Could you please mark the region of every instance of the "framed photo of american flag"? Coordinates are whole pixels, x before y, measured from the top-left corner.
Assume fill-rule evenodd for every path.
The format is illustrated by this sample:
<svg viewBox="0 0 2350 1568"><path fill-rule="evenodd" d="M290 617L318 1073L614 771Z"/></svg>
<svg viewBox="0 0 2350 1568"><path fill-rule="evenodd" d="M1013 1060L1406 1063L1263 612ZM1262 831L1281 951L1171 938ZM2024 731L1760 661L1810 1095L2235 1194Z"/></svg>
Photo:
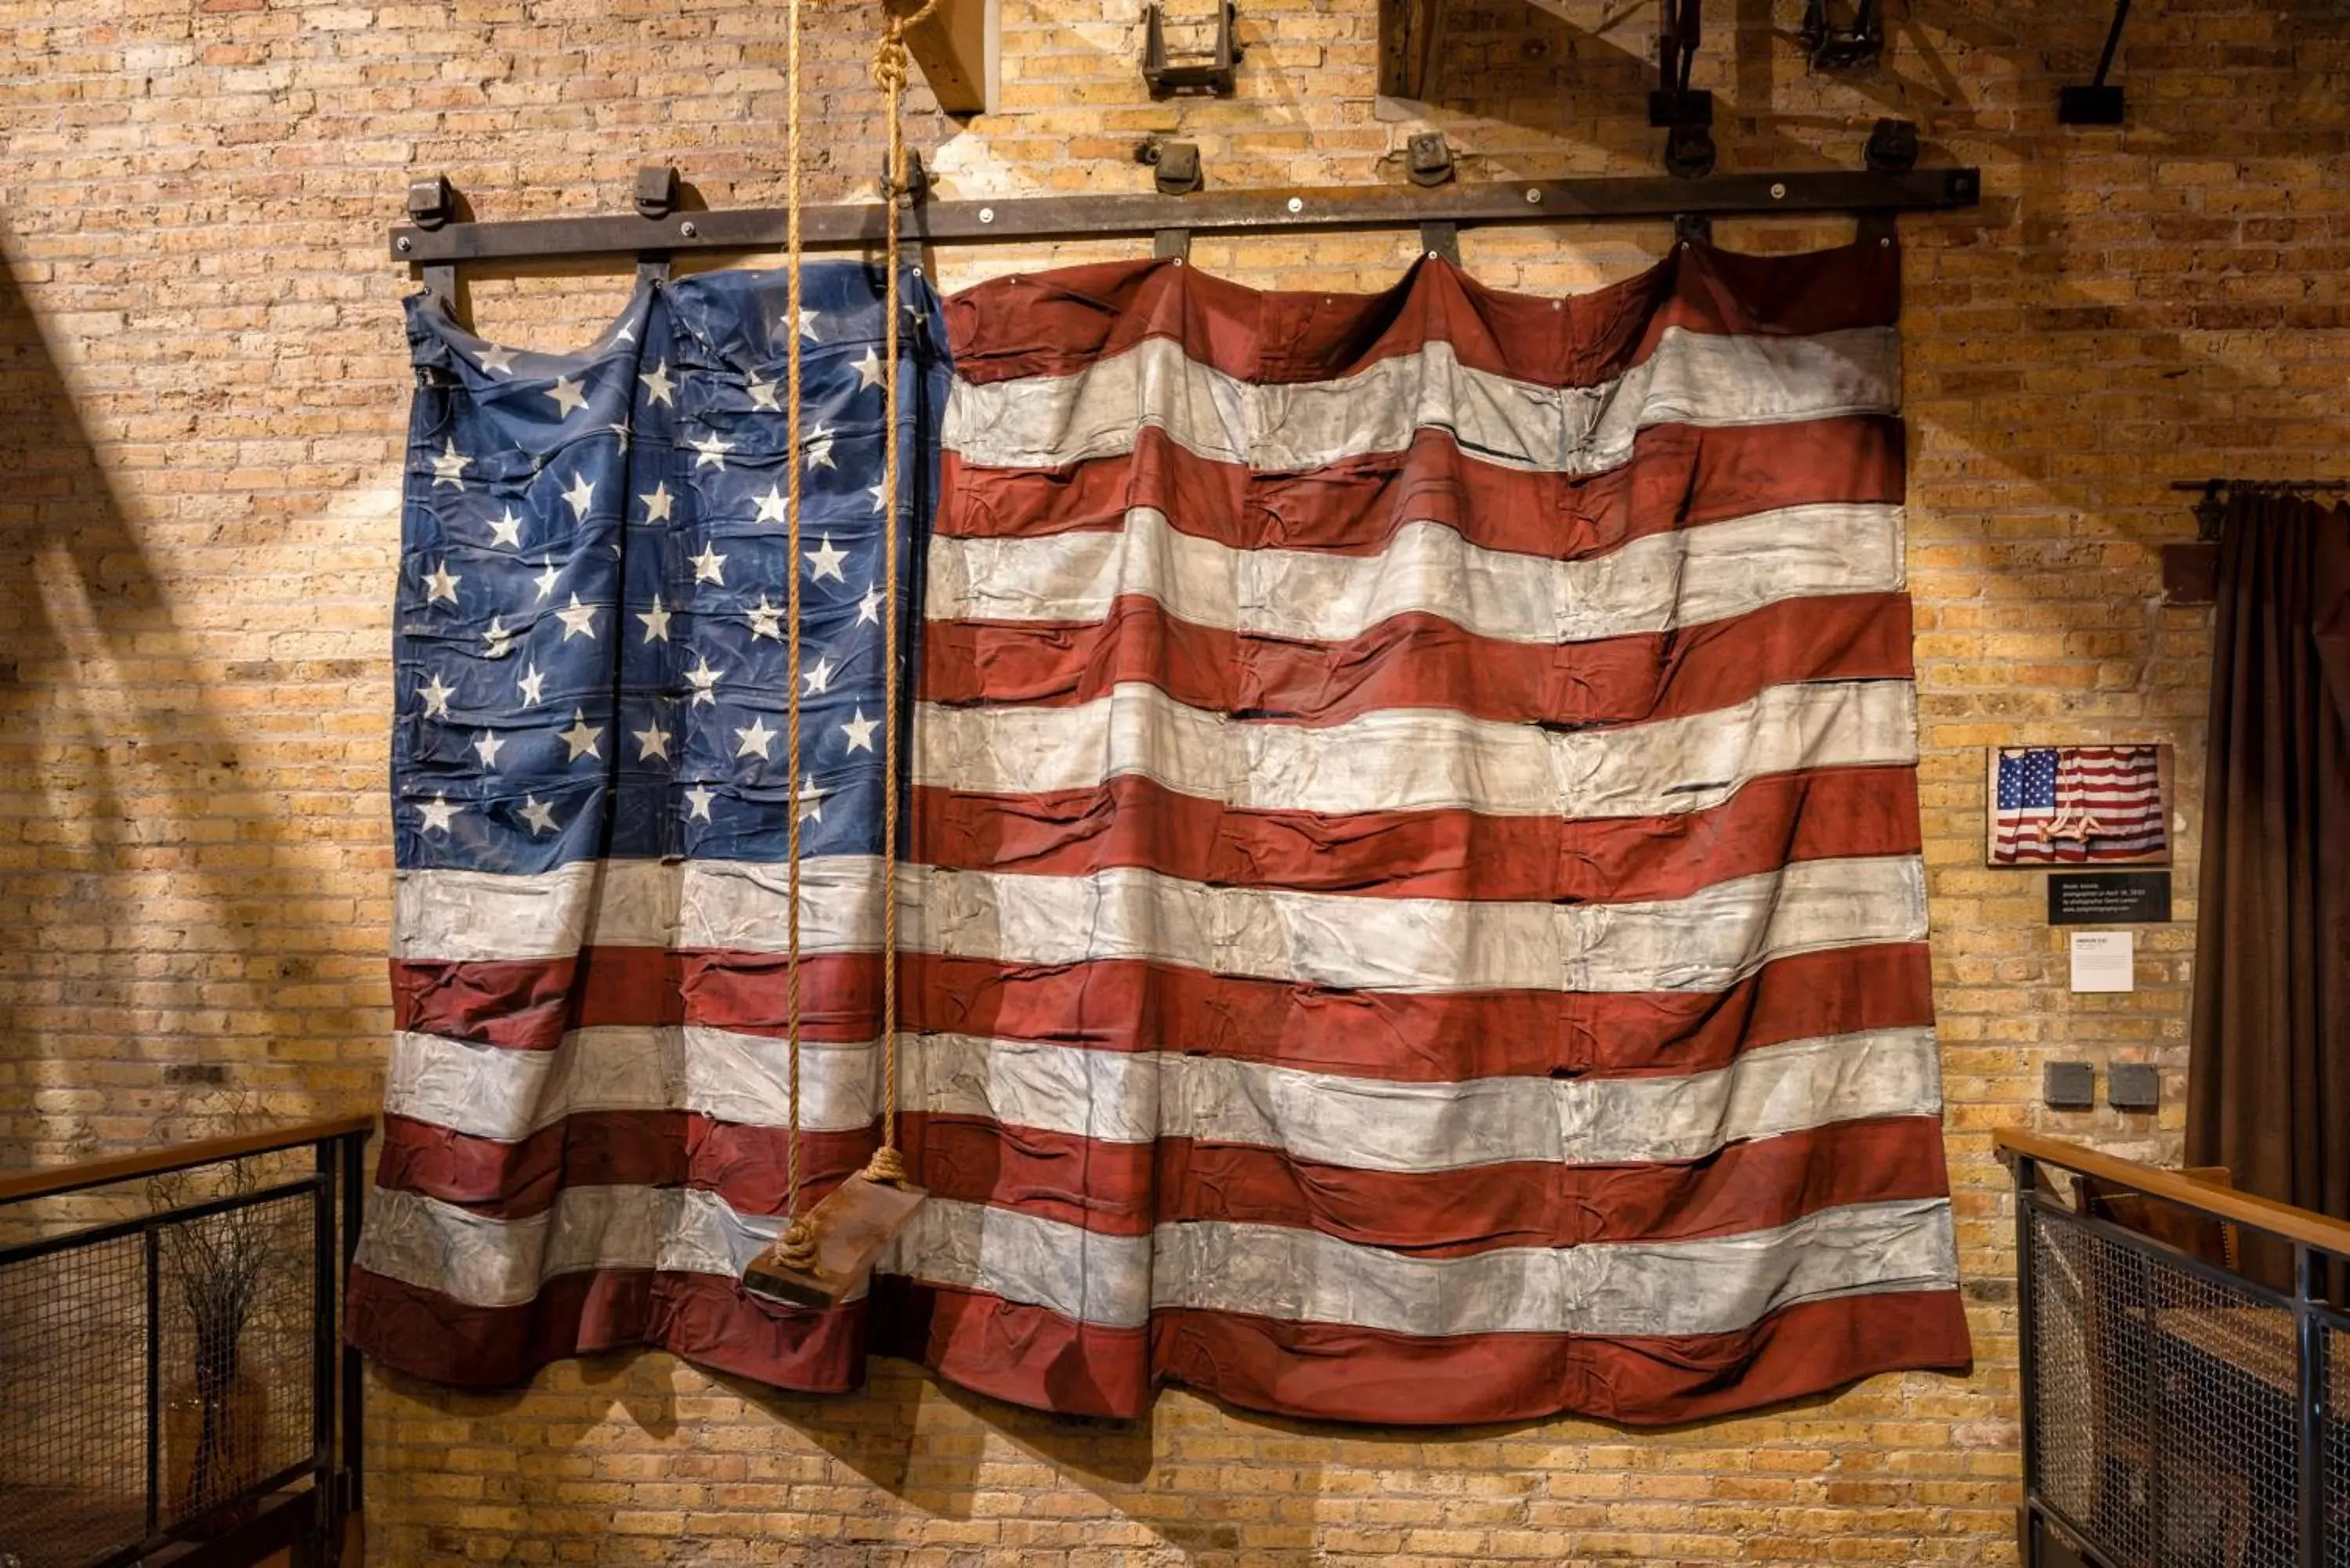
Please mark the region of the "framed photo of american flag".
<svg viewBox="0 0 2350 1568"><path fill-rule="evenodd" d="M1987 753L1987 863L1995 867L2094 864L2168 865L2172 859L2173 749L2168 743L2149 742L2089 745L1991 747Z"/></svg>

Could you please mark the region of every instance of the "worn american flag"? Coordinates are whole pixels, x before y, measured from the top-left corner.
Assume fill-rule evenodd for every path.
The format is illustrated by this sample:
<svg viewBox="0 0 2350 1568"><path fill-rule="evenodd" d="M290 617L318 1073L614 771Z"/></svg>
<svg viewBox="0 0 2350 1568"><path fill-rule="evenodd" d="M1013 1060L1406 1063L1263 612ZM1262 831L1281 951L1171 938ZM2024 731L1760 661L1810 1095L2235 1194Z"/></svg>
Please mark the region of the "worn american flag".
<svg viewBox="0 0 2350 1568"><path fill-rule="evenodd" d="M863 1161L878 1109L873 764L850 738L873 711L871 283L811 283L811 654L835 665L806 757L754 754L781 706L778 646L759 630L785 579L764 497L790 440L759 390L779 373L779 284L695 278L659 296L587 357L511 365L425 309L401 618L400 1012L384 1170L356 1286L354 1331L394 1365L455 1381L505 1382L576 1348L646 1342L794 1388L846 1387L869 1348L918 1357L969 1387L1062 1412L1131 1416L1165 1380L1287 1414L1397 1422L1488 1421L1571 1409L1652 1423L1752 1407L1886 1369L1963 1364L1925 941L1897 408L1897 257L1877 245L1771 262L1691 248L1616 288L1566 301L1495 294L1434 261L1378 297L1252 293L1168 262L1084 268L985 284L951 302L952 392L909 412L910 472L941 463L922 577L900 933L904 1141L926 1200L864 1298L819 1314L747 1299L733 1276L784 1211L780 814L810 807L809 1197ZM522 658L582 661L524 711L513 691ZM612 742L642 727L674 737L658 763ZM525 519L513 563L496 536L506 504Z"/></svg>
<svg viewBox="0 0 2350 1568"><path fill-rule="evenodd" d="M1255 293L1161 261L991 281L949 303L955 367L929 579L912 779L919 892L908 932L911 1135L931 1199L899 1262L919 1354L972 1387L1062 1410L1130 1416L1163 1380L1289 1415L1390 1422L1489 1421L1573 1409L1634 1422L1675 1421L1811 1393L1872 1372L1967 1361L1942 1145L1919 835L1898 363L1898 254L1876 243L1806 257L1752 259L1688 245L1649 273L1578 299L1503 295L1432 259L1379 296Z"/></svg>
<svg viewBox="0 0 2350 1568"><path fill-rule="evenodd" d="M1991 856L1996 864L2076 863L2098 860L2137 860L2160 854L2168 844L2158 745L2158 744L2007 748L1998 752Z"/></svg>
<svg viewBox="0 0 2350 1568"><path fill-rule="evenodd" d="M396 622L392 794L398 871L392 975L396 1023L381 1163L353 1277L349 1331L380 1361L446 1382L504 1384L578 1350L648 1343L794 1387L845 1388L861 1376L863 1313L787 1314L743 1294L738 1270L776 1235L785 1207L786 827L803 819L808 1198L860 1167L873 1143L878 1086L885 527L927 515L945 371L936 298L909 275L900 514L884 518L881 279L852 262L809 266L796 319L779 272L712 273L639 294L589 348L559 355L504 348L464 332L426 295L408 302L416 372ZM795 331L806 353L803 542L797 561L786 545L785 352ZM801 748L786 746L785 600L795 572L804 593ZM900 566L910 582L920 545L908 537Z"/></svg>

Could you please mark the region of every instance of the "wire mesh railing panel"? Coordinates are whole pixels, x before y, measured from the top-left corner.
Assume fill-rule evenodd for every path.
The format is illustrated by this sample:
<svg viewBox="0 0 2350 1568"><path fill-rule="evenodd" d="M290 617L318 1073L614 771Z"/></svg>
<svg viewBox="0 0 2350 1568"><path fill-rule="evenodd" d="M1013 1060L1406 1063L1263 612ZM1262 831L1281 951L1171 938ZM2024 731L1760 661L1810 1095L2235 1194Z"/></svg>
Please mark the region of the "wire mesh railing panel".
<svg viewBox="0 0 2350 1568"><path fill-rule="evenodd" d="M2036 1209L2029 1227L2034 1323L2031 1379L2037 1493L2079 1528L2104 1559L2128 1568L2291 1568L2299 1561L2299 1356L2294 1312L2253 1286L2194 1268L2164 1246L2118 1238L2066 1215ZM2350 1455L2336 1462L2334 1509L2350 1508ZM2332 1546L2328 1562L2350 1568L2350 1559Z"/></svg>
<svg viewBox="0 0 2350 1568"><path fill-rule="evenodd" d="M2328 1522L2325 1558L2328 1568L2350 1568L2350 1332L2330 1325L2322 1334L2325 1354L2324 1448L2320 1461L2324 1514Z"/></svg>
<svg viewBox="0 0 2350 1568"><path fill-rule="evenodd" d="M76 1568L136 1543L146 1534L146 1273L144 1240L133 1234L0 1266L0 1558L26 1568Z"/></svg>
<svg viewBox="0 0 2350 1568"><path fill-rule="evenodd" d="M2035 1329L2033 1366L2027 1369L2035 1399L2036 1484L2043 1496L2085 1530L2111 1559L2132 1568L2153 1568L2154 1532L2147 1434L2155 1403L2148 1356L2121 1353L2133 1336L2142 1337L2142 1324L2114 1310L2143 1276L2142 1260L2061 1217L2035 1211L2030 1231Z"/></svg>
<svg viewBox="0 0 2350 1568"><path fill-rule="evenodd" d="M161 1227L158 1249L161 1271L161 1511L166 1526L193 1519L251 1491L260 1481L306 1459L313 1451L312 1376L315 1342L312 1199L297 1193Z"/></svg>
<svg viewBox="0 0 2350 1568"><path fill-rule="evenodd" d="M2297 1560L2299 1532L2298 1345L2295 1315L2249 1290L2194 1272L2153 1255L2146 1261L2147 1285L2142 1306L2164 1397L2157 1437L2161 1511L2161 1563L2187 1568L2206 1563L2237 1568L2292 1568Z"/></svg>

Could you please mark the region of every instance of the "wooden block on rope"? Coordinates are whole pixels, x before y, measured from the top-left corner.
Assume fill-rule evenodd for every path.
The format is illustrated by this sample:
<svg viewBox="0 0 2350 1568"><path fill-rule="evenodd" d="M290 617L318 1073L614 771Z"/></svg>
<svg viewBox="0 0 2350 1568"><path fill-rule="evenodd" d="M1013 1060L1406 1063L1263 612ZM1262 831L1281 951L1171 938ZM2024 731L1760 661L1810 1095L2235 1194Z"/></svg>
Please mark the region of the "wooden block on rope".
<svg viewBox="0 0 2350 1568"><path fill-rule="evenodd" d="M866 1282L881 1252L903 1228L928 1194L920 1188L876 1181L860 1173L847 1179L805 1215L817 1251L813 1271L795 1270L781 1257L781 1242L768 1248L744 1270L744 1285L750 1291L795 1305L822 1309L837 1305Z"/></svg>

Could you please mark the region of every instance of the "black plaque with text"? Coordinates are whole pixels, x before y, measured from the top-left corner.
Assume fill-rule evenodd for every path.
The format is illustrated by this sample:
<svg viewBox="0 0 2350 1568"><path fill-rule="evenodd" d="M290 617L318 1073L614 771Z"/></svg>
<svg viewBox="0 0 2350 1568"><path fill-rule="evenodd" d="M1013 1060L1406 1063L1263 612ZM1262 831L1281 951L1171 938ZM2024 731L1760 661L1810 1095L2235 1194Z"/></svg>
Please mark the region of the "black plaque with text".
<svg viewBox="0 0 2350 1568"><path fill-rule="evenodd" d="M2159 923L2171 921L2171 874L2167 870L2112 872L2054 872L2048 875L2047 918L2051 925Z"/></svg>

